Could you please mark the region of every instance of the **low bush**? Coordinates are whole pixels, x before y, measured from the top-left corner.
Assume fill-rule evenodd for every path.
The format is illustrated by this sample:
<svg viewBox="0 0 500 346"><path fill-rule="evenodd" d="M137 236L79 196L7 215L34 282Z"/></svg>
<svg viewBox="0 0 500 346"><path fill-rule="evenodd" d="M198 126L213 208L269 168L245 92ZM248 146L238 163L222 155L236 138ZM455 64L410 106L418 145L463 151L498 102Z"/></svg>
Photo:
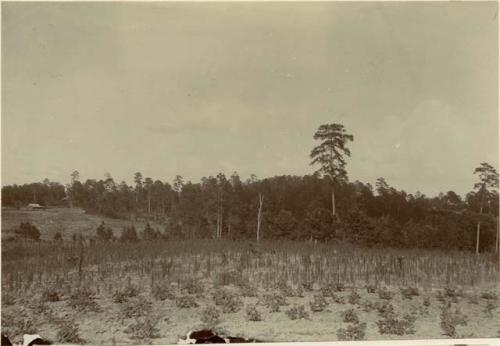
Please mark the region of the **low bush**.
<svg viewBox="0 0 500 346"><path fill-rule="evenodd" d="M79 327L74 321L70 319L71 320L64 320L60 322L57 332L57 342L63 344L69 343L74 344L83 344L85 341L80 337L79 332Z"/></svg>
<svg viewBox="0 0 500 346"><path fill-rule="evenodd" d="M481 294L481 298L487 300L494 300L494 301L498 300L498 294L496 292L490 291L488 292L482 292Z"/></svg>
<svg viewBox="0 0 500 346"><path fill-rule="evenodd" d="M213 328L221 322L221 314L219 310L216 307L212 306L208 306L202 310L200 319L205 327L209 329Z"/></svg>
<svg viewBox="0 0 500 346"><path fill-rule="evenodd" d="M406 299L410 300L414 297L419 296L419 292L418 288L414 287L407 287L405 288L401 288L400 291L402 296Z"/></svg>
<svg viewBox="0 0 500 346"><path fill-rule="evenodd" d="M221 306L224 313L233 313L238 312L241 308L243 304L242 300L237 296L233 293L229 291L224 289L219 289L221 290L217 290L213 296L214 301L217 306Z"/></svg>
<svg viewBox="0 0 500 346"><path fill-rule="evenodd" d="M95 301L95 294L87 288L80 288L75 291L71 293L68 304L79 312L100 312L100 307Z"/></svg>
<svg viewBox="0 0 500 346"><path fill-rule="evenodd" d="M384 318L387 318L393 315L394 313L394 306L390 303L386 302L382 303L377 302L376 304L375 302L375 308L376 308L379 315Z"/></svg>
<svg viewBox="0 0 500 346"><path fill-rule="evenodd" d="M43 302L56 302L61 300L59 292L56 289L52 288L46 288L42 291L41 300Z"/></svg>
<svg viewBox="0 0 500 346"><path fill-rule="evenodd" d="M182 286L182 290L186 291L189 294L200 296L204 293L204 289L203 286L199 280L192 278L185 281Z"/></svg>
<svg viewBox="0 0 500 346"><path fill-rule="evenodd" d="M292 320L303 319L307 319L310 317L309 316L303 305L295 305L286 311L287 316Z"/></svg>
<svg viewBox="0 0 500 346"><path fill-rule="evenodd" d="M166 285L155 285L152 289L151 293L154 299L157 300L163 301L164 300L175 300L176 297L172 288Z"/></svg>
<svg viewBox="0 0 500 346"><path fill-rule="evenodd" d="M194 297L189 295L183 295L185 296L181 296L176 299L176 306L179 308L192 308L197 307L199 306Z"/></svg>
<svg viewBox="0 0 500 346"><path fill-rule="evenodd" d="M343 321L347 323L358 323L359 321L359 319L354 309L350 309L343 311L341 315L342 315Z"/></svg>
<svg viewBox="0 0 500 346"><path fill-rule="evenodd" d="M365 338L367 324L365 323L354 323L356 324L352 324L345 328L341 328L337 330L337 338L343 341L364 340Z"/></svg>
<svg viewBox="0 0 500 346"><path fill-rule="evenodd" d="M275 294L267 294L262 297L261 302L263 305L269 308L271 312L278 312L281 306L285 306L288 305L288 304L285 297L279 294L273 293Z"/></svg>
<svg viewBox="0 0 500 346"><path fill-rule="evenodd" d="M380 334L398 335L400 336L415 333L414 324L416 319L415 316L408 314L402 318L398 318L394 313L390 314L387 314L385 318L376 322Z"/></svg>
<svg viewBox="0 0 500 346"><path fill-rule="evenodd" d="M130 335L130 338L137 341L141 344L145 344L150 343L151 339L160 337L160 330L156 327L159 321L159 318L154 316L145 316L137 318L126 328L124 332Z"/></svg>
<svg viewBox="0 0 500 346"><path fill-rule="evenodd" d="M151 312L152 308L152 303L141 297L142 298L127 301L121 306L122 316L125 318L136 318L147 315Z"/></svg>
<svg viewBox="0 0 500 346"><path fill-rule="evenodd" d="M380 299L389 300L391 300L392 299L394 294L389 290L384 288L380 288L382 289L379 289L378 294Z"/></svg>
<svg viewBox="0 0 500 346"><path fill-rule="evenodd" d="M262 317L260 312L255 305L248 305L246 309L246 315L248 320L251 321L262 321Z"/></svg>
<svg viewBox="0 0 500 346"><path fill-rule="evenodd" d="M359 304L361 299L361 297L354 289L349 296L348 298L348 302L353 305Z"/></svg>
<svg viewBox="0 0 500 346"><path fill-rule="evenodd" d="M319 312L323 311L328 304L328 303L323 295L319 294L315 294L313 297L313 300L309 302L310 304L311 311L315 312Z"/></svg>
<svg viewBox="0 0 500 346"><path fill-rule="evenodd" d="M451 304L448 304L442 307L440 316L441 320L440 326L443 331L443 334L452 338L457 338L458 336L456 328L458 326L467 326L467 316L461 313L460 309L457 308L453 310L451 308Z"/></svg>
<svg viewBox="0 0 500 346"><path fill-rule="evenodd" d="M115 291L113 295L113 302L116 303L122 303L126 302L130 298L136 297L138 295L139 291L137 288L131 285L127 285L126 287L120 290Z"/></svg>

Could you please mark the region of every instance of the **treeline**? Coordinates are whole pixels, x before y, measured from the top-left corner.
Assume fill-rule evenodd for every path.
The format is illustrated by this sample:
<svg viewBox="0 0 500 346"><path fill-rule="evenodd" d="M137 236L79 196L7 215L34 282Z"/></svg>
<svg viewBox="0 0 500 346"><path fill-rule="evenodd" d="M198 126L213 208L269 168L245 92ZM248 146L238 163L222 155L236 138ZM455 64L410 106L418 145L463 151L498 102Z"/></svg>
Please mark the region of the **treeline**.
<svg viewBox="0 0 500 346"><path fill-rule="evenodd" d="M149 230L145 233L138 230L141 237L153 239L155 234L162 239L197 238L255 239L259 205L259 196L263 197L261 231L261 238L329 241L341 240L369 246L411 247L474 250L476 245L477 225L480 220L480 252L495 250L498 209L498 194L496 190L476 189L467 194L464 199L452 191L430 198L420 193L410 194L392 187L382 178L378 179L375 186L357 181L353 182L344 181L335 186L336 216L331 213L331 182L328 178L317 175L293 176L279 176L259 180L254 176L244 181L235 173L229 177L221 174L204 178L198 183L186 182L178 175L172 184L149 178L143 179L139 172L135 176L133 187L123 182L117 184L109 174L102 180L91 179L81 182L76 171L65 191L72 205L84 208L87 212L134 221L141 219L154 220L156 224L162 224L163 229ZM2 189L2 204L13 206L32 202L33 192L28 189L36 186L39 202L47 205L64 203L64 186L55 183L18 186L7 186ZM100 239L112 236L99 229Z"/></svg>
<svg viewBox="0 0 500 346"><path fill-rule="evenodd" d="M19 208L31 203L36 203L45 206L61 206L66 204L65 198L66 194L64 185L56 182L50 182L47 178L41 183L35 183L20 185L11 185L2 187L2 205Z"/></svg>

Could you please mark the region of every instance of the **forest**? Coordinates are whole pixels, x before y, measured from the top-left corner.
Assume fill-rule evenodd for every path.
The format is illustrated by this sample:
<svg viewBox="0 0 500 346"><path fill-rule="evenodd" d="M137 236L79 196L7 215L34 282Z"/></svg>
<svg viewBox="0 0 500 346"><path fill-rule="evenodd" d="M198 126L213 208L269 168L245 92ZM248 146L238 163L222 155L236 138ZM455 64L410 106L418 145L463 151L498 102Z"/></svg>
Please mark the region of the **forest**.
<svg viewBox="0 0 500 346"><path fill-rule="evenodd" d="M312 165L319 165L320 169L310 175L298 176L276 176L259 180L254 174L244 181L235 171L229 178L221 173L214 176L203 177L200 182L185 181L179 174L171 183L143 176L140 172L135 173L133 186L123 182L117 183L108 172L103 179L89 179L80 182L79 171L71 173L71 182L65 186L47 179L40 183L2 186L2 205L17 208L33 203L49 206L81 207L88 213L129 220L153 220L163 225L163 229L137 230L141 239L161 238L166 240L204 238L227 239L274 239L328 241L344 241L365 246L376 246L467 250L479 252L496 251L498 247L498 173L489 163L482 163L474 170L471 166L471 174L477 175L477 182L463 198L453 191L444 192L434 197L428 197L419 192L413 194L393 187L382 177L377 179L375 186L358 181L350 182L347 175L345 157L351 156L346 144L354 138L346 133L344 127L338 124L321 125L313 138L322 142L311 151ZM101 240L110 240L104 235Z"/></svg>

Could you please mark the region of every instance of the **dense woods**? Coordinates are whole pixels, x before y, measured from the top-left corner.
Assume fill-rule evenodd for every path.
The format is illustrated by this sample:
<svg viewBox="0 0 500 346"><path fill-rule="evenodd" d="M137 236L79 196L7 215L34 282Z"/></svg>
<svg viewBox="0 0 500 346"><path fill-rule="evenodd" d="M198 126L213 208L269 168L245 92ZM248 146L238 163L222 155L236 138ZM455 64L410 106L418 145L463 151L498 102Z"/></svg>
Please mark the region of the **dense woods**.
<svg viewBox="0 0 500 346"><path fill-rule="evenodd" d="M492 165L483 162L472 172L478 176L478 181L464 199L452 190L431 198L419 193L411 194L393 187L383 178L377 179L375 186L358 181L348 182L345 157L352 155L347 144L355 139L340 124L326 124L319 127L313 138L322 142L311 150L311 165L320 166L314 174L302 176L281 176L259 179L254 175L243 181L235 171L229 178L222 173L202 178L199 183L185 182L182 176L176 176L172 184L135 173L132 186L123 181L118 184L108 172L101 180L90 179L81 182L78 170L71 173L71 182L66 186L46 180L42 183L2 187L2 205L16 207L32 203L83 207L87 212L110 217L130 220L132 227L122 230L122 240L138 239L132 222L147 219L163 225L163 229L138 230L143 239L183 239L204 238L227 239L278 239L328 241L339 240L370 246L433 248L485 251L498 250L498 174ZM110 241L112 232L103 225L96 231L99 239Z"/></svg>
<svg viewBox="0 0 500 346"><path fill-rule="evenodd" d="M158 230L161 235L168 238L216 238L218 233L222 239L255 239L259 206L259 195L265 196L262 211L261 239L315 239L321 241L337 239L368 245L379 245L401 247L442 248L473 250L475 246L477 221L481 220L481 251L494 249L495 245L498 210L498 195L495 189L486 193L482 187L470 192L464 199L452 191L430 198L420 193L411 194L393 188L383 178L379 178L374 186L357 181L340 183L336 189L337 218L333 219L331 211L331 182L329 178L316 175L294 176L278 176L259 180L254 176L244 181L235 173L228 178L223 174L206 177L197 183L185 182L178 175L172 184L136 175L135 186L130 186L124 182L118 184L109 176L105 179L80 182L77 178L66 188L73 205L81 207L89 212L133 221L137 218L146 218L164 223L164 229ZM64 186L56 183L38 183L19 186L5 186L2 190L2 202L4 206L17 206L33 202L33 190L37 191L37 202L46 205L60 205L69 201L64 200Z"/></svg>

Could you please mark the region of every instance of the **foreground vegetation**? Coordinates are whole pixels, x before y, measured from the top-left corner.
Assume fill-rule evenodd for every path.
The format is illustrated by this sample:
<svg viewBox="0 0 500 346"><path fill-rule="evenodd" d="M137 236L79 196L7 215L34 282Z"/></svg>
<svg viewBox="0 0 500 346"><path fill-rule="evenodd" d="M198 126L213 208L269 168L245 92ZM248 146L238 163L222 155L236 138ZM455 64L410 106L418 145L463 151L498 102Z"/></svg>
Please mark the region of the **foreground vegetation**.
<svg viewBox="0 0 500 346"><path fill-rule="evenodd" d="M259 243L206 240L151 242L100 242L92 244L82 240L66 242L11 242L2 244L2 330L18 338L22 332L41 331L57 342L124 343L142 342L173 343L190 329L203 326L221 328L230 333L267 341L309 341L343 339L424 338L472 336L495 337L500 327L498 319L490 318L497 313L498 293L498 269L493 256L418 250L408 251L358 248L344 244L316 244L309 242L282 242L266 241Z"/></svg>

